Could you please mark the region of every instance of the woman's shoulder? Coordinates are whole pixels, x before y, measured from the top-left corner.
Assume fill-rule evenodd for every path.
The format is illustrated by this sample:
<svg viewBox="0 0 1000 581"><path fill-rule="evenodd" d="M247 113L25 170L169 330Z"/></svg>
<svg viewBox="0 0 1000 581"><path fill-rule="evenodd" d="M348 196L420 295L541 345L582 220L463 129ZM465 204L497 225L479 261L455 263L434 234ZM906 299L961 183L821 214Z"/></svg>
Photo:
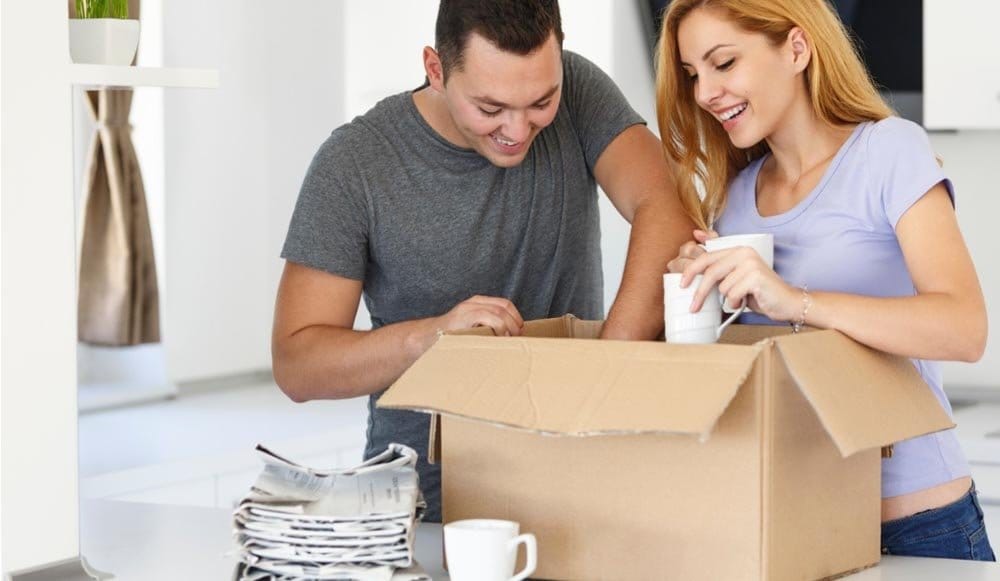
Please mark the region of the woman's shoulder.
<svg viewBox="0 0 1000 581"><path fill-rule="evenodd" d="M879 193L879 198L893 228L904 212L916 201L938 183L944 182L950 196L954 197L951 185L942 169L927 132L917 123L897 117L890 117L870 124L868 130L866 165L869 186Z"/></svg>
<svg viewBox="0 0 1000 581"><path fill-rule="evenodd" d="M891 116L868 124L864 131L869 149L876 153L891 153L894 148L908 149L914 145L923 145L929 143L927 134L923 127L912 121L895 116Z"/></svg>

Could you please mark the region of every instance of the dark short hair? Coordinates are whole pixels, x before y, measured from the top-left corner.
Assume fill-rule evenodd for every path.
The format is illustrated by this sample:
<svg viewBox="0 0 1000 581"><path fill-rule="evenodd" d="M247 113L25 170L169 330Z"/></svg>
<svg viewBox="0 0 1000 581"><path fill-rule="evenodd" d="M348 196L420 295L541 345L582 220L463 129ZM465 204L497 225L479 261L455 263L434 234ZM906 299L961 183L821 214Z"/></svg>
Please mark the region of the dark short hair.
<svg viewBox="0 0 1000 581"><path fill-rule="evenodd" d="M440 58L445 79L451 70L462 68L464 51L471 33L477 33L503 51L526 55L542 46L553 32L561 48L563 36L558 0L441 0L436 23L436 50Z"/></svg>

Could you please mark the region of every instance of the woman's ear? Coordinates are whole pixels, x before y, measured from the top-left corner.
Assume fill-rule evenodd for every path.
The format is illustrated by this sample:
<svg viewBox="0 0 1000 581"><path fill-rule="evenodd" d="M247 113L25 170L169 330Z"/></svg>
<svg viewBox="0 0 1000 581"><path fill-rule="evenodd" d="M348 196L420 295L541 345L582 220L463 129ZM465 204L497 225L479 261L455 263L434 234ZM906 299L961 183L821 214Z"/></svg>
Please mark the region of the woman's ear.
<svg viewBox="0 0 1000 581"><path fill-rule="evenodd" d="M790 52L795 72L801 72L806 69L811 59L811 44L803 29L795 27L789 31L786 45Z"/></svg>

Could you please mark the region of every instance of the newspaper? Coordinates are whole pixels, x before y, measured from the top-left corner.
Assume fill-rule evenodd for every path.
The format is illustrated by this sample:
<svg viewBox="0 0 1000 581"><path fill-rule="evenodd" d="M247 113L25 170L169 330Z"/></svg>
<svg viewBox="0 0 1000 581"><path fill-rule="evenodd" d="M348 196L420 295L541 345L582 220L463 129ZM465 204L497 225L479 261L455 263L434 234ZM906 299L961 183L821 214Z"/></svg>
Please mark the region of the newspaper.
<svg viewBox="0 0 1000 581"><path fill-rule="evenodd" d="M413 562L413 546L416 527L426 507L419 489L415 450L399 444L391 444L383 453L353 468L320 470L303 466L282 457L261 446L256 447L266 465L250 491L240 502L234 513L234 535L241 564L234 577L241 581L312 579L338 581L416 581L430 578Z"/></svg>
<svg viewBox="0 0 1000 581"><path fill-rule="evenodd" d="M314 576L314 571L306 569L298 569L296 574L285 575L256 569L242 562L237 568L233 579L240 581L300 581L304 579L320 579L340 581L432 581L431 577L417 564L405 569L378 568L361 571L353 570L345 572L343 576L336 576L336 572L330 576L322 577Z"/></svg>

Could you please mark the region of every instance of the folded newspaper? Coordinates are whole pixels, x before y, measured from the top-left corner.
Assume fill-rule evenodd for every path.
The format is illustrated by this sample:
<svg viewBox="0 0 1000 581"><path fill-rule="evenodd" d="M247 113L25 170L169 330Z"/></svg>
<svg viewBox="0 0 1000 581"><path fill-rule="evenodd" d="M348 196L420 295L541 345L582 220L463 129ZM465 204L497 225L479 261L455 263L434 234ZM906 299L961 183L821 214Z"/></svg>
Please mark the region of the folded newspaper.
<svg viewBox="0 0 1000 581"><path fill-rule="evenodd" d="M235 575L237 581L277 581L309 579L329 581L418 581L430 579L413 560L413 547L416 528L426 507L421 494L416 470L417 452L403 445L391 443L386 451L351 469L312 469L290 461L259 445L257 449L265 464L263 472L234 512L235 535L240 563Z"/></svg>

